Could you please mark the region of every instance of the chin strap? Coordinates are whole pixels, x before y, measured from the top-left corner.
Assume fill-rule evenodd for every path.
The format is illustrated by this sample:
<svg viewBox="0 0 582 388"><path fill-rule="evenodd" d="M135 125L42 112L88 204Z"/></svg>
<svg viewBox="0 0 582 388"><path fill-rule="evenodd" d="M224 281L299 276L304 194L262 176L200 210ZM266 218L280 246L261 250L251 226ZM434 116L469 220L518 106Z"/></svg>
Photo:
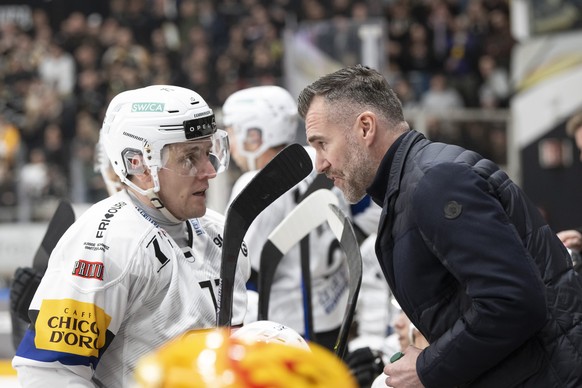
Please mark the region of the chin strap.
<svg viewBox="0 0 582 388"><path fill-rule="evenodd" d="M153 206L161 212L169 221L179 223L183 221L177 218L165 207L160 199L154 191L154 188L146 190L145 194L149 199Z"/></svg>
<svg viewBox="0 0 582 388"><path fill-rule="evenodd" d="M124 183L137 192L143 195L148 197L153 206L161 212L169 221L178 223L184 221L177 218L166 208L161 200L157 194L157 191L159 191L159 182L158 178L157 173L151 173L154 181L154 187L150 188L146 190L142 189L136 185L130 180L126 176L123 180L123 184Z"/></svg>

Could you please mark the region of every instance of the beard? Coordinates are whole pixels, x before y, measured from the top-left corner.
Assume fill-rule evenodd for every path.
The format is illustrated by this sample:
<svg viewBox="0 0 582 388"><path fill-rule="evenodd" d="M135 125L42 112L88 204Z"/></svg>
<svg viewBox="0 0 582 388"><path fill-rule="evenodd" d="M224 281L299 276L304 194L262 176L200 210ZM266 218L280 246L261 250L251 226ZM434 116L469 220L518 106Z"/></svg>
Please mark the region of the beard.
<svg viewBox="0 0 582 388"><path fill-rule="evenodd" d="M350 159L346 161L344 170L341 176L344 181L342 191L347 202L354 204L360 201L366 194L366 188L370 185L375 174L374 162L366 149L360 149L357 143L349 139L347 143L348 144L345 155Z"/></svg>

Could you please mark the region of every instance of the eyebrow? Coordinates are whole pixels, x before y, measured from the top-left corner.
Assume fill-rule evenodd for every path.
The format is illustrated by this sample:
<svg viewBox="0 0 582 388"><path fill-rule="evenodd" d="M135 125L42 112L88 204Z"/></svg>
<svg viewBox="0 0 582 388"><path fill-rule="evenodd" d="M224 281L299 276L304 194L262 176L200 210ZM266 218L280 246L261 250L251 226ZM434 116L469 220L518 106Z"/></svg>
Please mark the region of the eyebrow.
<svg viewBox="0 0 582 388"><path fill-rule="evenodd" d="M212 143L211 142L205 143L207 142L197 142L197 144L193 144L181 145L175 148L174 151L175 155L181 157L186 156L194 152L197 152L204 151L212 147Z"/></svg>
<svg viewBox="0 0 582 388"><path fill-rule="evenodd" d="M312 135L308 137L307 138L308 143L311 143L319 140L323 140L325 139L324 136L318 135Z"/></svg>

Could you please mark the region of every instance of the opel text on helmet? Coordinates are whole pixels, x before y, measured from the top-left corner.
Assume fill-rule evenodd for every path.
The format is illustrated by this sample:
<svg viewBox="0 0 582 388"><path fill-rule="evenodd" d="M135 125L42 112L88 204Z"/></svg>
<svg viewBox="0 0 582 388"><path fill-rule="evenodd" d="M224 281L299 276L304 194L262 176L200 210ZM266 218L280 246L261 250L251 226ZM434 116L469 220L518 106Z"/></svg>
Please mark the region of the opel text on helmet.
<svg viewBox="0 0 582 388"><path fill-rule="evenodd" d="M246 158L250 170L255 170L255 159L270 148L294 143L298 122L298 116L296 102L288 91L278 86L270 85L247 88L236 92L229 96L223 106L223 126L232 128L236 138L230 140L235 142L239 153ZM254 130L260 131L262 138L262 145L254 151L245 150L245 139L249 138L249 132Z"/></svg>
<svg viewBox="0 0 582 388"><path fill-rule="evenodd" d="M165 166L168 158L166 146L179 143L203 141L212 143L209 155L200 155L199 160L186 160L178 173L182 175L197 176L199 163L210 162L218 174L228 167L229 158L228 139L225 131L217 129L213 112L201 96L192 90L176 86L164 85L155 85L123 92L114 97L108 106L101 131L101 142L115 172L121 181L140 193L151 198L160 190L158 171ZM153 189L143 190L128 179L130 175L143 173L146 168L150 169L154 185Z"/></svg>

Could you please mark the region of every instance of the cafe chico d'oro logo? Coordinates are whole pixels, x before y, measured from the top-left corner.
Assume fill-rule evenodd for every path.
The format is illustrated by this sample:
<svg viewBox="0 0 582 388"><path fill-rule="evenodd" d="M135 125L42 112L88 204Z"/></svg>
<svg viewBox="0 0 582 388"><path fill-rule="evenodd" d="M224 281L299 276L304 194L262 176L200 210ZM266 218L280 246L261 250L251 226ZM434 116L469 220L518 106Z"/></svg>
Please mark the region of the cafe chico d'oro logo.
<svg viewBox="0 0 582 388"><path fill-rule="evenodd" d="M59 300L43 300L39 315L35 323L36 335L35 341L37 348L91 357L98 357L99 349L105 345L106 331L111 319L101 308L91 303L80 302L72 299L63 299Z"/></svg>

